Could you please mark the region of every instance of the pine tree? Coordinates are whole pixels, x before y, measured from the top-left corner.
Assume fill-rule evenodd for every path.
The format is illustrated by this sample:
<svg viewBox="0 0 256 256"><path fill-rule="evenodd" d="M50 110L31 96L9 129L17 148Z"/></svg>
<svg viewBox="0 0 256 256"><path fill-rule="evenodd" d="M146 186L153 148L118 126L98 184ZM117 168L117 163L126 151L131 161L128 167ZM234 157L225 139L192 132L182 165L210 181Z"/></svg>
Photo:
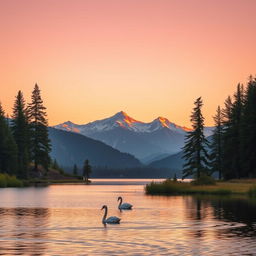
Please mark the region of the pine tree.
<svg viewBox="0 0 256 256"><path fill-rule="evenodd" d="M11 127L15 141L17 145L18 151L18 169L17 176L20 178L27 178L28 176L29 154L29 145L28 140L29 142L28 134L29 136L28 128L28 124L25 111L25 101L23 97L23 95L21 91L19 91L16 97L16 99L14 105L12 119L11 123Z"/></svg>
<svg viewBox="0 0 256 256"><path fill-rule="evenodd" d="M73 175L76 176L78 175L78 169L76 164L74 164L73 171Z"/></svg>
<svg viewBox="0 0 256 256"><path fill-rule="evenodd" d="M256 142L256 77L254 78L251 76L247 85L244 100L244 106L242 118L241 139L241 147L242 177L256 177L256 146L255 148Z"/></svg>
<svg viewBox="0 0 256 256"><path fill-rule="evenodd" d="M211 164L212 172L218 172L219 179L223 178L222 177L222 161L223 157L222 150L223 130L223 127L222 114L220 106L218 106L216 113L217 114L213 117L215 124L215 128L213 133L211 145L210 144L211 152Z"/></svg>
<svg viewBox="0 0 256 256"><path fill-rule="evenodd" d="M226 100L225 104L224 115L224 122L223 143L223 174L225 179L238 178L242 177L241 176L241 124L243 108L243 93L242 88L240 84L238 84L236 93L234 95L234 100L232 103L230 97Z"/></svg>
<svg viewBox="0 0 256 256"><path fill-rule="evenodd" d="M8 120L6 120L4 112L0 102L0 172L3 172L16 175L17 171L17 146L15 142L11 132L8 125Z"/></svg>
<svg viewBox="0 0 256 256"><path fill-rule="evenodd" d="M31 97L31 102L28 107L28 115L30 127L30 134L31 140L30 144L31 150L31 157L34 163L34 169L38 171L38 165L41 164L47 171L50 163L50 158L49 154L51 149L50 141L48 135L48 123L46 117L45 107L43 106L43 102L40 93L40 89L36 83Z"/></svg>
<svg viewBox="0 0 256 256"><path fill-rule="evenodd" d="M236 93L234 95L234 101L232 109L232 114L233 134L233 146L235 150L234 151L232 155L233 160L232 163L231 169L232 169L234 173L236 178L241 178L242 176L241 161L241 126L242 122L243 102L243 87L239 84L238 84Z"/></svg>
<svg viewBox="0 0 256 256"><path fill-rule="evenodd" d="M204 118L201 112L201 107L202 109L203 103L201 97L200 97L194 102L195 106L191 115L191 119L192 125L193 130L187 133L185 140L185 145L183 148L183 153L184 151L183 158L185 159L185 163L183 167L183 178L193 175L198 179L202 173L208 174L209 158L206 148L209 144L207 140L204 135Z"/></svg>
<svg viewBox="0 0 256 256"><path fill-rule="evenodd" d="M56 170L58 170L60 168L56 159L55 158L52 164L52 168Z"/></svg>
<svg viewBox="0 0 256 256"><path fill-rule="evenodd" d="M85 160L83 168L83 176L84 180L88 183L91 172L92 172L91 167L89 163L89 160Z"/></svg>

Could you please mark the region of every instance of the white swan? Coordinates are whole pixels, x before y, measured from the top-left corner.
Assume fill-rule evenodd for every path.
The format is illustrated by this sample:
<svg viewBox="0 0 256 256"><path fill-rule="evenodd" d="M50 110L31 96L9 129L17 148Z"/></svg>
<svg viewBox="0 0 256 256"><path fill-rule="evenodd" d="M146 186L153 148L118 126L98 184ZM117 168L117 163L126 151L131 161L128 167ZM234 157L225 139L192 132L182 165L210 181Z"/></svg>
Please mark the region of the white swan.
<svg viewBox="0 0 256 256"><path fill-rule="evenodd" d="M132 205L128 203L122 203L123 200L122 197L118 197L117 201L121 200L120 201L118 208L121 210L131 210L133 206L134 205Z"/></svg>
<svg viewBox="0 0 256 256"><path fill-rule="evenodd" d="M106 219L107 215L108 209L106 205L103 205L101 210L105 209L105 211L104 215L102 219L102 223L105 224L119 224L121 219L115 216L112 216Z"/></svg>

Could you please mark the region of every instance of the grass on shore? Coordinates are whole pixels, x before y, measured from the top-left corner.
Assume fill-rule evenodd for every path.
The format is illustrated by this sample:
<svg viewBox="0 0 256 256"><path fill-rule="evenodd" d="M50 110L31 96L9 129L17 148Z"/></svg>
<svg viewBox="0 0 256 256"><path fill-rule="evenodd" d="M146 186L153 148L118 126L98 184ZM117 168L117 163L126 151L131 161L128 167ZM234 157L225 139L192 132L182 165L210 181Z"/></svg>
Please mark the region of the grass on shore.
<svg viewBox="0 0 256 256"><path fill-rule="evenodd" d="M23 186L23 182L20 180L15 177L17 176L12 176L5 173L0 173L0 188L11 187L21 187Z"/></svg>
<svg viewBox="0 0 256 256"><path fill-rule="evenodd" d="M175 182L168 179L160 183L153 182L145 186L145 190L147 194L154 195L169 195L190 194L194 194L217 195L221 195L242 194L247 194L253 197L256 197L256 180L238 181L218 182L214 185L193 185L193 183L181 182Z"/></svg>

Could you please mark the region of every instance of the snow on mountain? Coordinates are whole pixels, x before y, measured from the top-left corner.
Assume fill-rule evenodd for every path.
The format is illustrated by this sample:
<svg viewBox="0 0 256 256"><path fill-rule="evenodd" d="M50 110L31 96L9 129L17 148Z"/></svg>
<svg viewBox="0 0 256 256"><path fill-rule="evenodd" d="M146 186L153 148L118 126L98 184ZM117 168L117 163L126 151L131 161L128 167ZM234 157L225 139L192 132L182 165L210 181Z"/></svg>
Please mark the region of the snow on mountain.
<svg viewBox="0 0 256 256"><path fill-rule="evenodd" d="M82 125L78 125L71 122L70 121L54 126L54 128L72 132L78 133L103 142L123 152L132 154L141 160L150 158L151 155L155 158L161 155L168 154L174 154L180 151L184 144L184 139L186 132L191 130L191 129L177 125L171 122L166 118L160 116L151 122L147 123L136 120L122 111L117 113L113 116L102 120L99 120ZM210 127L205 130L207 136L211 135L212 129Z"/></svg>
<svg viewBox="0 0 256 256"><path fill-rule="evenodd" d="M176 132L183 133L190 130L189 128L179 126L175 124L170 122L167 118L161 117L156 118L156 119L149 123L142 122L134 119L126 114L125 112L121 111L111 117L102 120L98 120L87 124L82 125L78 125L68 121L64 123L54 126L55 128L64 130L69 131L80 133L88 136L93 133L98 132L108 131L113 129L119 127L135 132L140 133L150 133L158 130L164 128L166 128Z"/></svg>

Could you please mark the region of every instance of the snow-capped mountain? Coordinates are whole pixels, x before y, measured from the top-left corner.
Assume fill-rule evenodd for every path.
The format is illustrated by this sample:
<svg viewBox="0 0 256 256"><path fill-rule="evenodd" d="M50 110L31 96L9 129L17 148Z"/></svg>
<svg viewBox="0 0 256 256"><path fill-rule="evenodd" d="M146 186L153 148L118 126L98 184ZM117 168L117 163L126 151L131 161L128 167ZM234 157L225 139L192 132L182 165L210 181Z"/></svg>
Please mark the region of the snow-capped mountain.
<svg viewBox="0 0 256 256"><path fill-rule="evenodd" d="M189 128L179 126L171 122L166 118L160 116L151 122L147 123L139 121L129 116L125 112L121 111L111 117L102 120L98 120L84 125L78 125L71 122L70 121L54 126L54 128L81 134L103 142L123 152L126 152L134 155L143 161L143 159L148 159L157 157L158 155L169 154L173 154L179 152L184 143L184 137ZM211 132L211 128L207 128L206 132L208 137Z"/></svg>
<svg viewBox="0 0 256 256"><path fill-rule="evenodd" d="M112 130L118 127L125 128L125 129L139 133L150 133L165 127L171 130L176 132L183 133L190 130L189 128L179 126L175 124L170 122L167 118L161 117L156 118L156 119L149 123L138 121L127 115L125 112L121 111L111 117L102 120L98 120L87 124L81 125L74 124L70 121L57 125L54 127L63 130L70 131L80 133L88 136L88 134L99 132L103 132L107 131Z"/></svg>

